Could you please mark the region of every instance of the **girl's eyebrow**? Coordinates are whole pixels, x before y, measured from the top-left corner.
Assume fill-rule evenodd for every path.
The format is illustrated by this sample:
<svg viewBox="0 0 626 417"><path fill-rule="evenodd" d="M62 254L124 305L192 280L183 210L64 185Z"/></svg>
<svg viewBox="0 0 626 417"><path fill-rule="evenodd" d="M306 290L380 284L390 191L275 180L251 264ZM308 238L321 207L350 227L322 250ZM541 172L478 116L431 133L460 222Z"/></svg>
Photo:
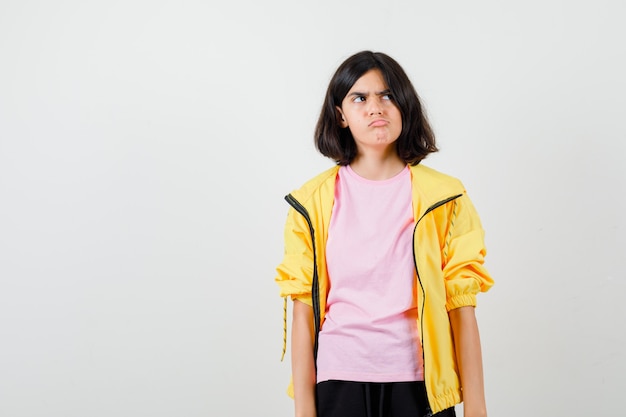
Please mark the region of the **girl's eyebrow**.
<svg viewBox="0 0 626 417"><path fill-rule="evenodd" d="M349 94L347 95L350 96L367 96L368 94L369 93L359 92L356 91ZM375 92L375 95L386 95L390 93L390 89L386 89L378 92Z"/></svg>

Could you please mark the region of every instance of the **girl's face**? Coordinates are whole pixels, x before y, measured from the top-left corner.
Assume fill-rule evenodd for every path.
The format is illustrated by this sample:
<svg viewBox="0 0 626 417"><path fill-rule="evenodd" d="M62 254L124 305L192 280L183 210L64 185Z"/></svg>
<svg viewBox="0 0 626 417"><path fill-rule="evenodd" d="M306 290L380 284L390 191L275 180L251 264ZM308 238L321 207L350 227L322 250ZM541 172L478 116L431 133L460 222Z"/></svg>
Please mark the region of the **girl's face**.
<svg viewBox="0 0 626 417"><path fill-rule="evenodd" d="M341 127L349 128L356 143L358 151L361 153L367 150L387 150L398 138L402 130L402 116L392 97L379 69L374 69L367 72L357 80L343 100L341 106L337 106L337 109Z"/></svg>

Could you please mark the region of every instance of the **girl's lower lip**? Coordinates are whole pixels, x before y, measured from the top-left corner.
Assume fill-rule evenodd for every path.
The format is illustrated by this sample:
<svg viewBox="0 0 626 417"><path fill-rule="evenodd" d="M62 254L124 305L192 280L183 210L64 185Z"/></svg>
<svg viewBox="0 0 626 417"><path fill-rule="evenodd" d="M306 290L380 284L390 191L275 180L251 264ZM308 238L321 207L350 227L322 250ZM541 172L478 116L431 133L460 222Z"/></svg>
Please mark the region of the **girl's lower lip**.
<svg viewBox="0 0 626 417"><path fill-rule="evenodd" d="M383 120L378 120L373 122L369 125L372 127L378 127L383 126L387 124L387 122Z"/></svg>

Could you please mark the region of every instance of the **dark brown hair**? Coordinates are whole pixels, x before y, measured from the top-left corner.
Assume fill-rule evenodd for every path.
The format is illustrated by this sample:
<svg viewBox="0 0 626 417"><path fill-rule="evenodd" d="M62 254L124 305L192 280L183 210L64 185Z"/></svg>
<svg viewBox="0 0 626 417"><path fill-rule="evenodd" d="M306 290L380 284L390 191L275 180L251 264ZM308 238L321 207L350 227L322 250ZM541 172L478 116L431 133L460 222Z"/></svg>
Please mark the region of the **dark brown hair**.
<svg viewBox="0 0 626 417"><path fill-rule="evenodd" d="M398 154L407 164L416 165L430 153L438 151L433 131L429 124L418 95L414 87L402 67L393 59L384 53L368 51L361 51L346 59L338 68L330 81L320 115L315 130L315 146L323 155L334 160L340 165L349 165L357 155L357 147L349 128L342 128L339 123L336 106L341 107L343 100L356 81L367 72L373 69L379 69L391 93L391 97L402 116L402 131L396 142L396 149Z"/></svg>

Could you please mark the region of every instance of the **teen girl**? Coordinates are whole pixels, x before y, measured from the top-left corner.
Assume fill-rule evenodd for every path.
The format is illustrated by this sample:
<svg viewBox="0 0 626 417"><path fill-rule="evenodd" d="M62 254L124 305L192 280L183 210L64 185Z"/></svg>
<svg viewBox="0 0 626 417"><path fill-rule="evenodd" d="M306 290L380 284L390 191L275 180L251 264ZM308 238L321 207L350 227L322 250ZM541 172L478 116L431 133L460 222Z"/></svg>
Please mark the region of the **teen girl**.
<svg viewBox="0 0 626 417"><path fill-rule="evenodd" d="M295 417L380 417L455 416L454 405L463 401L465 417L486 416L480 339L474 311L477 293L488 290L494 283L483 265L485 251L482 226L461 181L419 164L429 153L437 151L435 140L416 91L401 66L386 54L363 51L350 57L340 65L329 84L315 133L316 148L325 156L335 160L337 165L312 179L285 198L291 206L285 227L285 253L276 278L281 296L293 298L292 356L292 382L288 392L295 397Z"/></svg>

